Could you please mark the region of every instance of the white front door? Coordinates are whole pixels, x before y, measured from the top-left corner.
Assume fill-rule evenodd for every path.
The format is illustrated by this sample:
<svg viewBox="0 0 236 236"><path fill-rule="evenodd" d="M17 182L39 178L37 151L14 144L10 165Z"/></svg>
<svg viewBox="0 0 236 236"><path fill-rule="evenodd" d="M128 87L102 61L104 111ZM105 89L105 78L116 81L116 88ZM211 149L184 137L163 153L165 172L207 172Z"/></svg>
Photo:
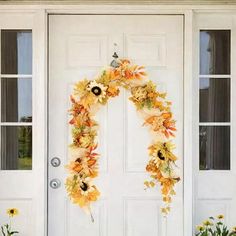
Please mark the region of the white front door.
<svg viewBox="0 0 236 236"><path fill-rule="evenodd" d="M55 179L62 184L55 189L49 186L49 236L73 236L77 235L84 236L141 236L145 235L152 236L183 236L183 106L183 15L50 15L49 20L49 182ZM127 94L123 91L120 96L110 101L108 105L102 109L97 118L100 124L99 142L100 162L100 173L96 183L101 192L101 198L91 206L95 221L91 222L90 217L76 205L72 204L67 196L64 185L67 173L64 167L68 161L68 146L71 140L68 111L70 104L69 97L74 83L85 78L92 79L105 66L110 64L114 50L114 44L117 44L117 52L119 56L131 59L135 63L146 66L149 78L155 82L160 90L168 92L168 99L173 101L173 112L177 123L176 153L179 158L178 165L180 169L182 181L176 187L177 195L174 199L171 212L166 220L160 213L162 202L160 188L145 190L143 183L148 177L144 169L148 160L147 146L150 142L147 130L141 126L143 122L137 115L134 107L128 100ZM61 166L53 167L50 162L55 156L61 159Z"/></svg>

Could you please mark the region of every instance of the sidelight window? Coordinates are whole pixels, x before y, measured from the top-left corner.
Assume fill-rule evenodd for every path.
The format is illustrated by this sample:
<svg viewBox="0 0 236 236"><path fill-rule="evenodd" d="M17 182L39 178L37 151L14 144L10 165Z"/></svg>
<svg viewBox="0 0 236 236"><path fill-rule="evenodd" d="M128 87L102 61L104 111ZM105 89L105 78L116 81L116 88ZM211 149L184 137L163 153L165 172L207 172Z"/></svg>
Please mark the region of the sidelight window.
<svg viewBox="0 0 236 236"><path fill-rule="evenodd" d="M32 170L32 30L1 30L1 76L0 80L1 92L1 144L1 155L0 170Z"/></svg>
<svg viewBox="0 0 236 236"><path fill-rule="evenodd" d="M230 170L230 136L231 126L230 122L231 110L230 108L231 104L231 70L230 65L231 55L231 34L230 30L200 30L200 62L199 85L199 146L200 162L199 170Z"/></svg>

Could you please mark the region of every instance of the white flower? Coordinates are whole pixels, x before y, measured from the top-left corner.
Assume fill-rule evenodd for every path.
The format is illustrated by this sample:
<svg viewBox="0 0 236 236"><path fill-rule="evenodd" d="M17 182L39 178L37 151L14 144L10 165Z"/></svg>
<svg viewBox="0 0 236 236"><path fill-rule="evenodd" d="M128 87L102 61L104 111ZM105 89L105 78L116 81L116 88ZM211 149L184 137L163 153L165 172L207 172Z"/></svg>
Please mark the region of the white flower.
<svg viewBox="0 0 236 236"><path fill-rule="evenodd" d="M88 86L88 90L94 94L99 102L103 102L101 101L105 98L106 94L107 87L102 84L103 83L98 83L94 80L90 82Z"/></svg>

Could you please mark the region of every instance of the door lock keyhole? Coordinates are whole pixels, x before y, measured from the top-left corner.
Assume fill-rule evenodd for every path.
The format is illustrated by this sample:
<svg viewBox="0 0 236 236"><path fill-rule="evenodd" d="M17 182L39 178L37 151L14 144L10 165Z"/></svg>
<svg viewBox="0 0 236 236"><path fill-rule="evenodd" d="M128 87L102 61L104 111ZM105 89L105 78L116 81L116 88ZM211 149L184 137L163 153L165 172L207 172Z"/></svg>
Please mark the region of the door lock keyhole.
<svg viewBox="0 0 236 236"><path fill-rule="evenodd" d="M56 157L55 157L51 159L51 164L53 167L57 167L60 166L61 162L60 158Z"/></svg>
<svg viewBox="0 0 236 236"><path fill-rule="evenodd" d="M58 179L52 179L50 182L50 187L54 189L58 189L61 185L61 181Z"/></svg>

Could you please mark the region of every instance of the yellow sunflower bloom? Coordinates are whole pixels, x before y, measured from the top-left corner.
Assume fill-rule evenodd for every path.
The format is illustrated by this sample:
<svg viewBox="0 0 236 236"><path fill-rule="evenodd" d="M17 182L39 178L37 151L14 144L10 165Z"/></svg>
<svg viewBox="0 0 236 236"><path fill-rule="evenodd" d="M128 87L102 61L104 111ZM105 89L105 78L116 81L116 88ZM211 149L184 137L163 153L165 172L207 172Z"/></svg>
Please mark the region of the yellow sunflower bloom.
<svg viewBox="0 0 236 236"><path fill-rule="evenodd" d="M177 159L177 158L172 152L172 151L175 147L175 145L170 141L168 142L158 142L149 147L149 154L154 157L158 160L165 161L165 160L176 161Z"/></svg>
<svg viewBox="0 0 236 236"><path fill-rule="evenodd" d="M16 208L10 208L7 210L7 214L11 217L13 217L19 214L19 210Z"/></svg>
<svg viewBox="0 0 236 236"><path fill-rule="evenodd" d="M203 223L203 225L208 226L212 226L213 224L211 221L207 220L206 219Z"/></svg>
<svg viewBox="0 0 236 236"><path fill-rule="evenodd" d="M224 219L224 215L221 214L216 217L220 220L223 219Z"/></svg>
<svg viewBox="0 0 236 236"><path fill-rule="evenodd" d="M204 231L205 229L206 228L202 225L198 225L197 227L196 225L196 229L199 231Z"/></svg>

